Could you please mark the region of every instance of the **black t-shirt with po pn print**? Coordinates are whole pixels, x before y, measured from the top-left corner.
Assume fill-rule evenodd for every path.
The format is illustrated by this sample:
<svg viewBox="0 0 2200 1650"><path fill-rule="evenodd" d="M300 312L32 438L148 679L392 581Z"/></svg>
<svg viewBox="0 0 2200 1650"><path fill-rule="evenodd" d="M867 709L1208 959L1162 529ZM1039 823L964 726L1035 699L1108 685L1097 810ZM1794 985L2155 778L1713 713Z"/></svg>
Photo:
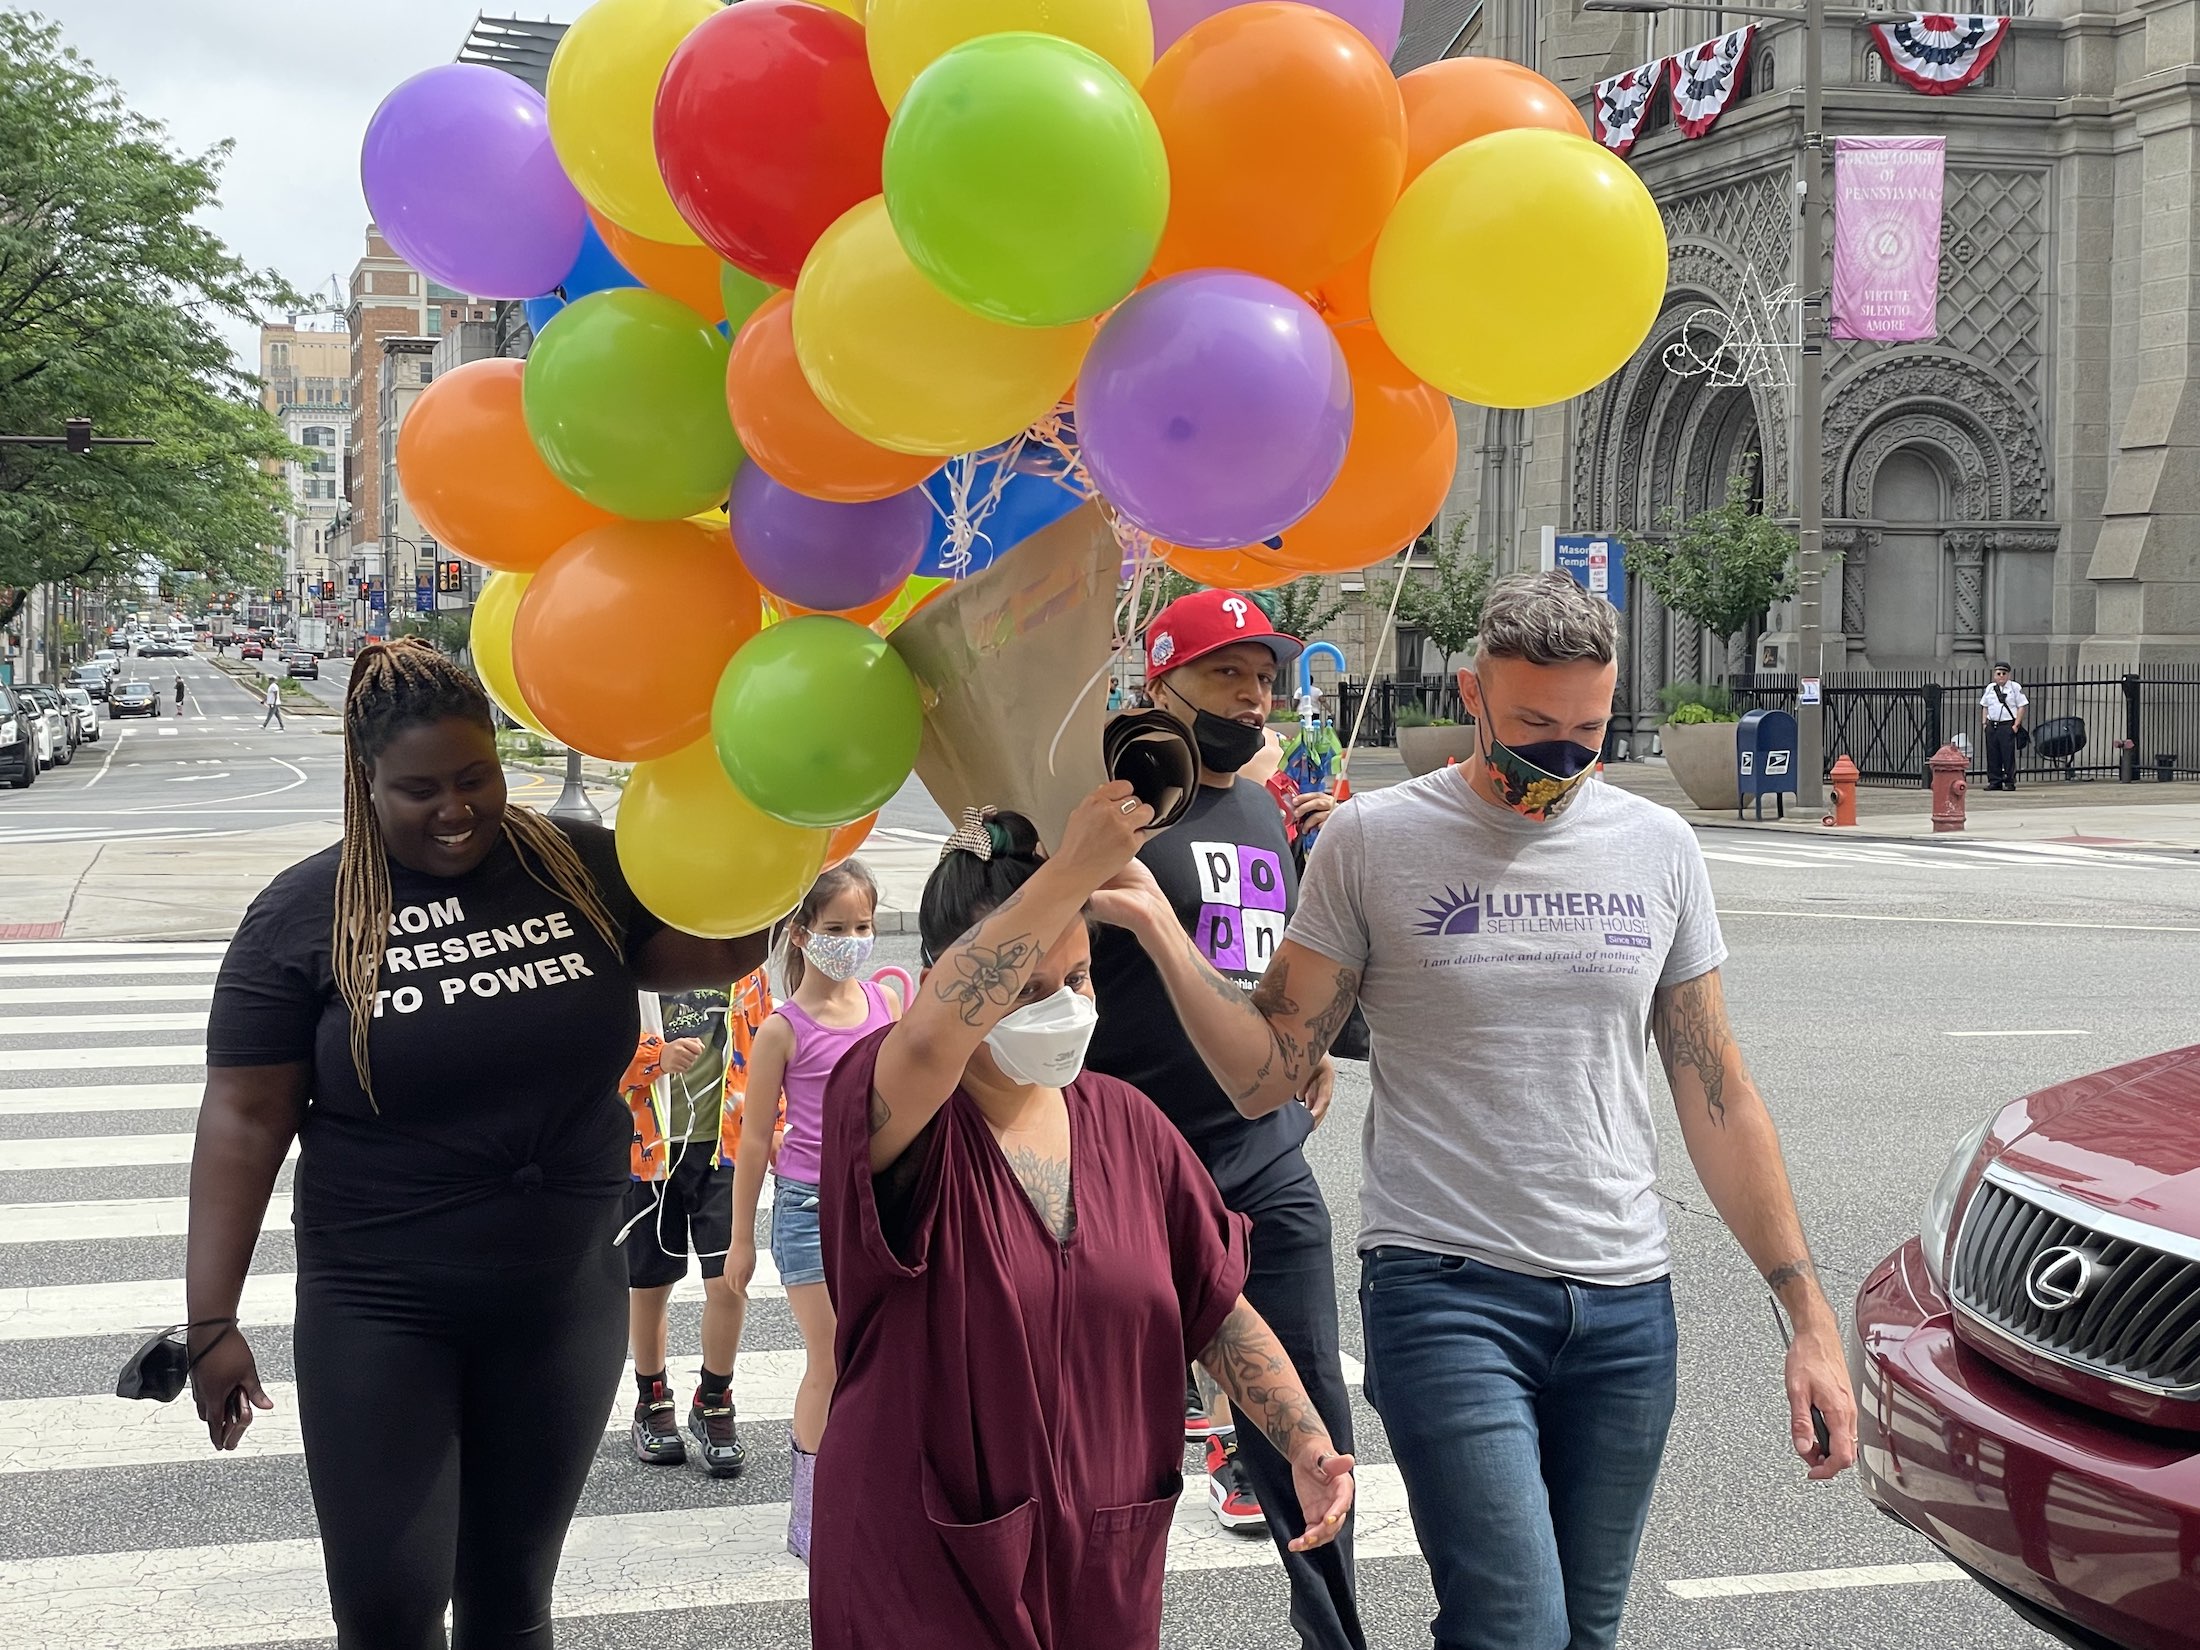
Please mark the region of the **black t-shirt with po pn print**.
<svg viewBox="0 0 2200 1650"><path fill-rule="evenodd" d="M351 1251L411 1256L431 1247L450 1261L500 1261L585 1248L627 1191L630 1118L616 1088L640 1035L634 974L574 903L536 877L507 838L470 874L434 878L391 863L392 918L370 1034L372 1102L354 1072L348 1012L329 965L339 847L283 871L253 903L226 954L209 1014L209 1067L309 1063L313 1072L293 1197L302 1244L325 1241ZM560 822L625 936L626 955L663 927L630 894L607 829Z"/></svg>

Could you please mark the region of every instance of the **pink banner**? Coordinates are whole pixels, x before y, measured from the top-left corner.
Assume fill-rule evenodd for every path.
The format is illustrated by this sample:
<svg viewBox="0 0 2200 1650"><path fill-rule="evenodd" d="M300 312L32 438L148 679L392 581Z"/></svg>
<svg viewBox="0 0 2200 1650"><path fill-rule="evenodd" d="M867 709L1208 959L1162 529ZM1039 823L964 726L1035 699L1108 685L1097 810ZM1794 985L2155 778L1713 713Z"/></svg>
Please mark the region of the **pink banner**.
<svg viewBox="0 0 2200 1650"><path fill-rule="evenodd" d="M1945 139L1937 137L1835 138L1834 198L1835 212L1830 331L1832 338L1890 343L1936 339Z"/></svg>

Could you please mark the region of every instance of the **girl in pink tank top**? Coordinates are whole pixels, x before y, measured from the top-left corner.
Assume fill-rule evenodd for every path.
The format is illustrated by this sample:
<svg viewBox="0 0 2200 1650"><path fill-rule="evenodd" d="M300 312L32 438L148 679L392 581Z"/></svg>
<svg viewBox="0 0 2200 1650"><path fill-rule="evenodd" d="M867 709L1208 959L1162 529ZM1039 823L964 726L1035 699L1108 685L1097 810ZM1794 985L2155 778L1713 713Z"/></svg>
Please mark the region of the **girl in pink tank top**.
<svg viewBox="0 0 2200 1650"><path fill-rule="evenodd" d="M820 1243L819 1189L825 1087L842 1055L857 1041L898 1019L903 1006L899 991L863 977L874 943L876 882L853 858L824 872L785 923L779 960L786 987L782 1000L757 1033L750 1054L745 1104L769 1119L784 1094L786 1127L775 1151L770 1128L743 1129L735 1167L732 1246L727 1257L727 1277L745 1291L757 1266L755 1224L766 1167L775 1175L769 1247L805 1344L806 1368L797 1392L790 1432L792 1471L788 1550L807 1560L814 1467L835 1384L835 1314L825 1283Z"/></svg>

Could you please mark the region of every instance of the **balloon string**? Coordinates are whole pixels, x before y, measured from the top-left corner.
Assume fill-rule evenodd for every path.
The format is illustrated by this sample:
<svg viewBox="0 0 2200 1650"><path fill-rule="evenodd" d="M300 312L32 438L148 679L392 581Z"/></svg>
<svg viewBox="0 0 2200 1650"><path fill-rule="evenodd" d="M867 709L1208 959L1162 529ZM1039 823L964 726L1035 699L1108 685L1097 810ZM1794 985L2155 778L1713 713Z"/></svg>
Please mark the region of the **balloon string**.
<svg viewBox="0 0 2200 1650"><path fill-rule="evenodd" d="M1133 564L1133 572L1128 593L1114 604L1108 655L1091 674L1067 707L1049 744L1046 765L1050 775L1056 774L1060 746L1078 710L1100 681L1111 672L1119 655L1127 645L1126 616L1136 612L1139 591L1147 565L1142 552ZM1100 509L1117 543L1119 558L1129 536L1147 537L1125 522L1104 500L1099 500Z"/></svg>
<svg viewBox="0 0 2200 1650"><path fill-rule="evenodd" d="M1380 664L1385 641L1394 636L1395 619L1405 583L1410 574L1411 550L1409 546L1400 565L1383 629L1378 634L1378 643L1346 746L1339 759L1338 772L1340 777L1345 776L1373 695L1377 668Z"/></svg>

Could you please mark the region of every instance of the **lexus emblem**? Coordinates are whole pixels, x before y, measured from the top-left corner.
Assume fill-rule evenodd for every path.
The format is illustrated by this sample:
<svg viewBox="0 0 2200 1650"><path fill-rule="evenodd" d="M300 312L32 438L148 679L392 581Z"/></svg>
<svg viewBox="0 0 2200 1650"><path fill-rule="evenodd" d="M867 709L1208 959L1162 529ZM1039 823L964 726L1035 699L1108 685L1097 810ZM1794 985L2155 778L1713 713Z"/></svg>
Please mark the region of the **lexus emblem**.
<svg viewBox="0 0 2200 1650"><path fill-rule="evenodd" d="M2052 1313L2064 1311L2079 1301L2093 1285L2099 1270L2097 1258L2085 1249L2064 1245L2041 1250L2032 1260L2026 1271L2024 1284L2027 1297L2040 1310Z"/></svg>

